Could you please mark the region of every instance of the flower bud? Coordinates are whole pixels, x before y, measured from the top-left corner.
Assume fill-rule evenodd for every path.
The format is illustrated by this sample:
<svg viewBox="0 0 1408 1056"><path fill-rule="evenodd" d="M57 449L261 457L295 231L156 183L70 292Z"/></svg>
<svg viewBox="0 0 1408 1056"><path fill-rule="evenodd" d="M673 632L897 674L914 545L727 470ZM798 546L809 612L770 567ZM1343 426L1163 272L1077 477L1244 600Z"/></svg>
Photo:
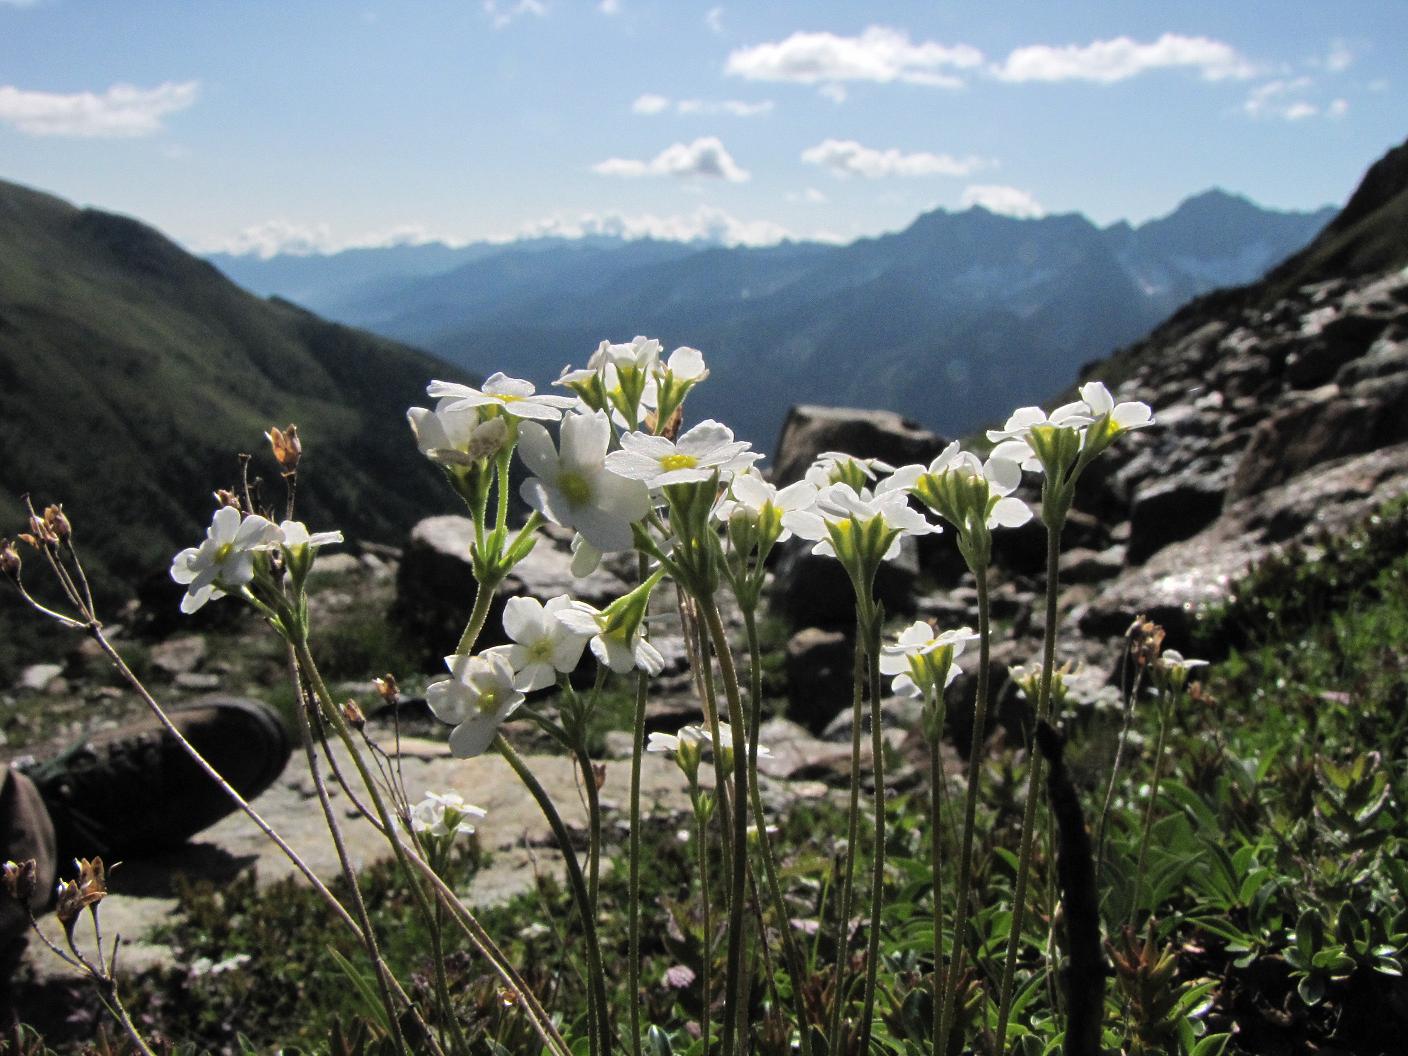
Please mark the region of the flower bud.
<svg viewBox="0 0 1408 1056"><path fill-rule="evenodd" d="M270 442L273 453L280 466L284 476L289 476L296 472L302 451L301 443L296 425L291 424L282 430L272 426L266 434Z"/></svg>
<svg viewBox="0 0 1408 1056"><path fill-rule="evenodd" d="M76 920L83 910L96 905L106 896L105 868L101 856L90 859L75 859L79 877L72 881L61 881L57 888L56 914L67 932L71 933Z"/></svg>

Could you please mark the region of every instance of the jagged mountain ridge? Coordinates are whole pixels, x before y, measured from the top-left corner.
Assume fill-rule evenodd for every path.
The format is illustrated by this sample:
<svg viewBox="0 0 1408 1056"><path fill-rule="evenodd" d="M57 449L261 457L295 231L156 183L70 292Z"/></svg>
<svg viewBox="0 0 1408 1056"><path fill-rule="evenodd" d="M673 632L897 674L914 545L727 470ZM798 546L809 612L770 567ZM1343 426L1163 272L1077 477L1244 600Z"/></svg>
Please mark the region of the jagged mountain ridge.
<svg viewBox="0 0 1408 1056"><path fill-rule="evenodd" d="M238 481L237 452L263 452L262 433L271 425L300 424L308 452L299 490L299 509L316 526L342 528L349 537L397 542L415 519L443 497L434 470L421 459L404 424L405 407L424 398L425 381L454 369L408 347L320 319L288 302L258 299L229 281L217 269L135 220L69 204L18 185L0 182L0 461L0 523L7 534L23 525L20 495L28 490L39 502L64 501L95 570L105 582L134 583L165 568L175 550L198 540L213 510L211 489ZM265 457L266 498L282 503L282 488Z"/></svg>
<svg viewBox="0 0 1408 1056"><path fill-rule="evenodd" d="M841 246L793 242L765 248L732 248L652 241L548 239L460 250L473 258L439 275L366 277L347 287L336 271L349 266L345 253L326 258L328 285L312 293L313 263L222 257L211 258L252 289L291 295L280 271L296 267L310 307L419 345L480 371L503 369L546 382L570 359L582 360L598 340L647 333L705 349L716 373L696 399L697 412L719 417L761 446L769 445L789 404L802 401L855 403L892 408L947 433L964 432L1018 402L1029 402L1066 383L1078 364L1131 341L1190 297L1226 283L1248 281L1311 239L1334 212L1277 213L1220 190L1190 198L1170 215L1135 227L1121 223L1102 229L1076 213L1022 221L975 209L925 213L902 231ZM375 251L355 251L364 270Z"/></svg>

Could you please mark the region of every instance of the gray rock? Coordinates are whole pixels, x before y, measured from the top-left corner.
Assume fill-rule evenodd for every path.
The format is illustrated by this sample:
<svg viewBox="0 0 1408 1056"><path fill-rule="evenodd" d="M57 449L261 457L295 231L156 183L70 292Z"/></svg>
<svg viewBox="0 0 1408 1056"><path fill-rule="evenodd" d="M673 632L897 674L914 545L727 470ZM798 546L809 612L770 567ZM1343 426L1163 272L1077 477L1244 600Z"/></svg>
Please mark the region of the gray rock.
<svg viewBox="0 0 1408 1056"><path fill-rule="evenodd" d="M1241 499L1283 482L1319 463L1373 449L1378 445L1378 429L1386 413L1403 414L1404 407L1389 408L1376 400L1346 396L1337 385L1330 384L1290 400L1257 427L1235 472L1229 489L1228 500Z"/></svg>
<svg viewBox="0 0 1408 1056"><path fill-rule="evenodd" d="M1309 540L1319 532L1344 532L1391 498L1408 493L1408 443L1322 464L1282 484L1230 504L1213 524L1195 536L1162 549L1141 567L1129 570L1073 615L1083 634L1107 638L1121 635L1136 614L1145 613L1168 629L1172 640L1186 639L1201 609L1225 597L1229 585L1278 544Z"/></svg>
<svg viewBox="0 0 1408 1056"><path fill-rule="evenodd" d="M1364 355L1385 328L1387 321L1385 317L1352 312L1337 315L1315 328L1310 340L1302 341L1287 358L1285 366L1285 379L1296 388L1308 388L1327 383L1342 366Z"/></svg>
<svg viewBox="0 0 1408 1056"><path fill-rule="evenodd" d="M855 621L855 594L849 578L835 557L811 555L812 542L795 538L780 545L770 596L772 611L793 626L852 627ZM889 616L912 616L916 608L915 584L919 573L917 550L911 539L905 539L900 556L893 561L883 562L876 576L873 590Z"/></svg>
<svg viewBox="0 0 1408 1056"><path fill-rule="evenodd" d="M399 568L394 615L416 641L424 646L426 664L438 667L438 658L454 648L472 608L476 586L468 553L474 527L468 517L438 516L422 520L412 531ZM501 624L504 604L509 597L529 595L544 601L563 593L601 607L630 590L630 585L604 567L579 580L571 575L570 534L557 529L543 529L533 551L500 586L481 640L484 646L505 642Z"/></svg>
<svg viewBox="0 0 1408 1056"><path fill-rule="evenodd" d="M908 463L931 461L946 444L945 440L895 413L887 411L803 405L791 408L780 433L773 475L776 484L786 485L802 478L806 470L821 452L840 451L857 457L878 458L896 466Z"/></svg>
<svg viewBox="0 0 1408 1056"><path fill-rule="evenodd" d="M62 675L63 669L62 665L51 663L38 663L25 666L16 685L20 689L38 693L44 691Z"/></svg>
<svg viewBox="0 0 1408 1056"><path fill-rule="evenodd" d="M791 720L815 732L824 729L831 720L850 706L852 700L854 648L853 639L841 631L809 627L797 632L788 642L785 650L788 691L788 715Z"/></svg>
<svg viewBox="0 0 1408 1056"><path fill-rule="evenodd" d="M1227 480L1220 468L1195 465L1180 472L1154 478L1135 490L1130 513L1131 533L1127 556L1131 563L1137 564L1170 543L1191 537L1215 520L1222 509Z"/></svg>
<svg viewBox="0 0 1408 1056"><path fill-rule="evenodd" d="M221 679L219 675L214 673L190 672L182 672L176 675L174 682L176 686L181 689L192 692L207 692L219 689L221 684Z"/></svg>
<svg viewBox="0 0 1408 1056"><path fill-rule="evenodd" d="M207 654L207 644L205 638L199 635L186 635L168 639L151 646L150 657L152 664L169 675L177 675L196 670L204 661Z"/></svg>

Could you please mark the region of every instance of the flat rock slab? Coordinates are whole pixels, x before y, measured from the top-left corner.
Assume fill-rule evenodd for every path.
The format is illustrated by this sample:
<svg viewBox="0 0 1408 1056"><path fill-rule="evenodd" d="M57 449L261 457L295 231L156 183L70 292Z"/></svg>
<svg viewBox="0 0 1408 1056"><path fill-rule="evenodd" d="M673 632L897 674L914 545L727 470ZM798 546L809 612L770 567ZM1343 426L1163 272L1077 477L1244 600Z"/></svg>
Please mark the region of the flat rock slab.
<svg viewBox="0 0 1408 1056"><path fill-rule="evenodd" d="M467 760L451 759L444 741L403 737L397 759L412 804L429 791L454 791L488 812L477 827L481 844L491 857L490 864L475 877L465 899L476 906L502 902L532 887L536 874L562 868L552 833L536 803L500 756L489 755ZM263 884L298 872L280 850L242 813L234 813L176 851L124 863L110 875L111 894L102 902L100 916L105 943L122 936L119 967L132 971L176 963L171 949L147 939L153 928L166 921L176 908L176 877L225 881L250 866ZM330 879L341 871L308 768L297 754L279 781L255 802L256 809L321 878ZM527 756L525 760L548 791L569 829L585 835L587 812L576 769L565 756ZM642 810L651 814L680 815L690 809L683 778L672 761L653 754L642 759ZM343 791L330 786L330 795L350 857L359 869L391 855L385 839L358 814ZM606 778L602 791L604 832L612 833L628 813L630 760L605 760ZM31 941L27 959L40 979L72 974L72 970L36 941ZM77 933L81 950L93 950L91 926L86 916ZM334 756L362 796L347 756L339 747ZM60 936L56 920L49 915L44 922L51 938Z"/></svg>

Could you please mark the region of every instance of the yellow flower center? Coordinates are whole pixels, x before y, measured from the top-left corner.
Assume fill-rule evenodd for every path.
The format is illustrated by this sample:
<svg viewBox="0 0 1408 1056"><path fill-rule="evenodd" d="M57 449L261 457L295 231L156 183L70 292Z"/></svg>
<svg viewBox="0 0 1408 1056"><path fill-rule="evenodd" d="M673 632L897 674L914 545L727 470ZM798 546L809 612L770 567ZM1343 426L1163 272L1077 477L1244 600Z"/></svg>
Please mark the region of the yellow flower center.
<svg viewBox="0 0 1408 1056"><path fill-rule="evenodd" d="M592 491L590 484L580 473L570 471L561 474L557 483L558 489L571 505L583 505L591 499Z"/></svg>
<svg viewBox="0 0 1408 1056"><path fill-rule="evenodd" d="M217 564L226 561L234 550L234 544L228 541L217 548L214 559Z"/></svg>
<svg viewBox="0 0 1408 1056"><path fill-rule="evenodd" d="M680 453L676 453L665 456L660 459L661 468L668 471L693 468L698 465L698 460L692 456Z"/></svg>
<svg viewBox="0 0 1408 1056"><path fill-rule="evenodd" d="M498 705L498 690L490 690L481 694L476 703L477 708L483 713L487 714L491 714L497 711Z"/></svg>

